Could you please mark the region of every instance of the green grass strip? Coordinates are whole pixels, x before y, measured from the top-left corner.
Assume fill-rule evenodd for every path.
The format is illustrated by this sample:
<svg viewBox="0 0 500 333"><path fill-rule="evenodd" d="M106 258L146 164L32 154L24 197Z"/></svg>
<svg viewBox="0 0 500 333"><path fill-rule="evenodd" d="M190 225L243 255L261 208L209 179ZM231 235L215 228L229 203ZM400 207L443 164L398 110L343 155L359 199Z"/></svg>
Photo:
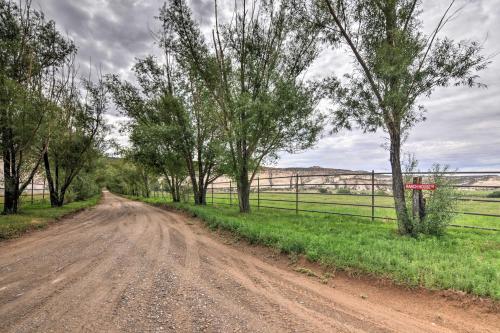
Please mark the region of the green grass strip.
<svg viewBox="0 0 500 333"><path fill-rule="evenodd" d="M404 237L397 234L395 223L371 222L358 218L301 213L297 215L291 212L268 209L255 209L249 214L240 214L236 207L210 206L202 207L189 204L168 204L189 212L203 219L210 228L228 230L246 239L251 243L261 244L275 248L285 253L293 253L304 254L309 260L340 269L353 270L379 277L388 278L400 284L442 290L451 289L500 300L500 232L449 228L445 236L422 236L418 238ZM165 198L137 199L154 204L165 203Z"/></svg>
<svg viewBox="0 0 500 333"><path fill-rule="evenodd" d="M40 200L33 204L27 203L22 205L18 214L12 215L0 215L0 240L14 238L19 236L29 230L40 229L46 227L49 222L59 219L67 215L95 205L100 201L100 195L99 195L86 200L73 202L67 204L62 207L55 208L51 208L49 202Z"/></svg>

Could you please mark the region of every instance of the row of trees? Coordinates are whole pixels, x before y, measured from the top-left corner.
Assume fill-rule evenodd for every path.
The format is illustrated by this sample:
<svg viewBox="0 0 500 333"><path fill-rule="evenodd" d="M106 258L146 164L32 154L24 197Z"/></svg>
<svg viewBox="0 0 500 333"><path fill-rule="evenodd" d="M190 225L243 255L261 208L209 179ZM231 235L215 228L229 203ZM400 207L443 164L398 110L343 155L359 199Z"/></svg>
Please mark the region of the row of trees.
<svg viewBox="0 0 500 333"><path fill-rule="evenodd" d="M197 204L204 204L208 185L222 173L228 174L236 181L241 212L250 212L250 184L263 161L275 159L280 151L295 152L309 148L314 144L323 127L325 118L315 107L323 97L332 101L330 112L335 131L358 126L368 133L380 129L388 134L394 198L400 233L409 235L415 231L407 210L400 157L402 143L413 126L424 119L425 109L419 103L421 97L429 97L435 88L453 85L479 86L477 72L485 68L489 61L481 54L481 47L477 42L463 41L457 43L447 38L438 38L439 32L456 13L453 0L430 35L423 33L421 18L421 0L308 0L247 0L236 1L230 22L221 22L218 13L218 2L214 1L214 27L209 35L202 32L185 0L171 0L161 8L159 18L162 28L156 38L164 56L161 61L152 56L138 61L134 68L138 85L122 81L116 76L107 77L116 103L131 120L129 124L132 145L131 156L144 166L164 176L175 200L179 200L178 187L186 176L190 178ZM354 57L354 70L342 78L332 76L320 81L306 81L303 76L321 51L326 48L344 48Z"/></svg>
<svg viewBox="0 0 500 333"><path fill-rule="evenodd" d="M89 171L92 161L101 153L104 140L105 125L103 117L106 107L106 95L105 86L102 81L95 83L88 79L79 80L75 62L77 50L73 42L59 33L53 21L47 20L42 12L32 8L29 0L18 3L7 0L0 0L0 148L2 153L4 188L4 214L17 213L21 194L36 175L42 171L46 176L52 206L62 206L68 190L81 171Z"/></svg>

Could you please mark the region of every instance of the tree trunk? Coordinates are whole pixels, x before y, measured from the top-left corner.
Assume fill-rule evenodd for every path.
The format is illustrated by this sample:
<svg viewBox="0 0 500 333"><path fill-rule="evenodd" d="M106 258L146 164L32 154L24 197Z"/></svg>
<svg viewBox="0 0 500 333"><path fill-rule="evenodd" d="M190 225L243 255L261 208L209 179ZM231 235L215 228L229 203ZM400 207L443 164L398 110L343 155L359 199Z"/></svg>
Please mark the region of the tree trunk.
<svg viewBox="0 0 500 333"><path fill-rule="evenodd" d="M199 197L200 197L199 194L198 186L199 184L196 179L196 175L194 171L190 167L189 169L189 173L190 175L193 192L194 201L195 205L199 205L200 204Z"/></svg>
<svg viewBox="0 0 500 333"><path fill-rule="evenodd" d="M57 203L57 207L62 207L64 204L64 200L66 191L69 186L68 184L65 184L63 188L61 190L59 194L59 199Z"/></svg>
<svg viewBox="0 0 500 333"><path fill-rule="evenodd" d="M250 211L250 183L248 177L248 172L242 172L239 177L237 184L238 185L238 189L239 208L241 213L249 213Z"/></svg>
<svg viewBox="0 0 500 333"><path fill-rule="evenodd" d="M3 214L9 215L10 214L16 214L18 211L19 193L19 183L17 177L15 173L16 168L15 161L10 158L15 155L8 148L4 148L3 152L4 174L4 203ZM6 141L4 135L3 140L6 145L8 141Z"/></svg>
<svg viewBox="0 0 500 333"><path fill-rule="evenodd" d="M171 191L172 198L173 202L179 202L181 201L180 194L180 190L178 185L176 184L172 186Z"/></svg>
<svg viewBox="0 0 500 333"><path fill-rule="evenodd" d="M14 177L8 176L10 177L6 177L4 172L4 208L3 213L7 215L12 214L16 214L18 211L18 206L19 196L17 192L17 188L16 183Z"/></svg>
<svg viewBox="0 0 500 333"><path fill-rule="evenodd" d="M56 189L54 185L54 182L51 171L49 159L48 152L45 152L43 157L46 176L49 189L49 195L50 199L51 207L59 207L59 197Z"/></svg>
<svg viewBox="0 0 500 333"><path fill-rule="evenodd" d="M198 205L206 205L206 200L207 186L203 180L201 181L203 182L199 182L195 194L195 204Z"/></svg>
<svg viewBox="0 0 500 333"><path fill-rule="evenodd" d="M389 131L391 143L390 146L390 160L392 172L392 186L399 231L402 234L413 234L413 226L409 218L409 217L406 205L403 176L400 159L401 139L399 132Z"/></svg>

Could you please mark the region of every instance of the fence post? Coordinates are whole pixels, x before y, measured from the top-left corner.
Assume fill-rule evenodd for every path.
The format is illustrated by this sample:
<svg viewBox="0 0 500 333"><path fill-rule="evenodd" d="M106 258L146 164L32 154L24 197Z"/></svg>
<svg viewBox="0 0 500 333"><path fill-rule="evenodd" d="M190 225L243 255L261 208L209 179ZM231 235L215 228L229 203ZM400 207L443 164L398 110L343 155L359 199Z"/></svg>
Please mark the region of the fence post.
<svg viewBox="0 0 500 333"><path fill-rule="evenodd" d="M258 205L258 209L260 209L260 178L258 175L257 182L257 197Z"/></svg>
<svg viewBox="0 0 500 333"><path fill-rule="evenodd" d="M372 188L371 189L371 218L372 222L374 222L375 216L375 177L374 170L372 170L371 177Z"/></svg>
<svg viewBox="0 0 500 333"><path fill-rule="evenodd" d="M414 219L417 219L421 224L425 214L425 200L423 196L422 190L413 190L412 204L413 204L412 214ZM413 177L413 184L422 184L422 178L423 177L419 176L417 177Z"/></svg>
<svg viewBox="0 0 500 333"><path fill-rule="evenodd" d="M34 202L34 177L32 178L31 187L31 203L33 206Z"/></svg>
<svg viewBox="0 0 500 333"><path fill-rule="evenodd" d="M230 180L229 185L230 183L229 192L230 202L230 206L232 206L232 183Z"/></svg>
<svg viewBox="0 0 500 333"><path fill-rule="evenodd" d="M297 172L296 177L295 187L296 191L296 214L298 214L298 207L299 209L298 204L299 204L298 200L299 194L298 186L298 182L299 176Z"/></svg>
<svg viewBox="0 0 500 333"><path fill-rule="evenodd" d="M42 200L43 200L46 198L44 197L45 193L46 179L44 176L43 180L43 184L42 195Z"/></svg>
<svg viewBox="0 0 500 333"><path fill-rule="evenodd" d="M214 204L214 193L213 182L211 185L211 195L212 207Z"/></svg>

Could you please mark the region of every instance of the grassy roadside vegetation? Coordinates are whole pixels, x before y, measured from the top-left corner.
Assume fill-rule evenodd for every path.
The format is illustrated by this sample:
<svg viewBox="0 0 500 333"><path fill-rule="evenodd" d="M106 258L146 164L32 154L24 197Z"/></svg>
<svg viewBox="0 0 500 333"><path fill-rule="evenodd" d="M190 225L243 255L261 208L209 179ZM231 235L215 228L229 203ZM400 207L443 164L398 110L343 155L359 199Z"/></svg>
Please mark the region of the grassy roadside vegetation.
<svg viewBox="0 0 500 333"><path fill-rule="evenodd" d="M252 243L258 243L278 249L285 253L303 254L310 260L338 269L363 273L392 280L400 284L411 286L421 286L431 289L451 289L500 300L500 232L449 228L446 235L440 237L430 236L421 236L416 238L397 236L395 225L390 223L372 222L352 217L331 216L311 213L301 213L297 215L293 212L270 209L253 209L253 213L246 215L238 214L237 207L217 206L200 207L185 203L177 204L167 204L187 211L203 219L210 228L219 228L231 231ZM157 205L167 203L165 198L145 198L135 197L134 199Z"/></svg>
<svg viewBox="0 0 500 333"><path fill-rule="evenodd" d="M49 222L63 217L67 215L95 205L99 202L101 195L97 195L85 200L72 202L57 208L51 208L50 203L46 200L38 200L33 204L28 202L21 205L19 214L13 215L0 215L0 241L6 239L17 237L29 230L45 228Z"/></svg>

